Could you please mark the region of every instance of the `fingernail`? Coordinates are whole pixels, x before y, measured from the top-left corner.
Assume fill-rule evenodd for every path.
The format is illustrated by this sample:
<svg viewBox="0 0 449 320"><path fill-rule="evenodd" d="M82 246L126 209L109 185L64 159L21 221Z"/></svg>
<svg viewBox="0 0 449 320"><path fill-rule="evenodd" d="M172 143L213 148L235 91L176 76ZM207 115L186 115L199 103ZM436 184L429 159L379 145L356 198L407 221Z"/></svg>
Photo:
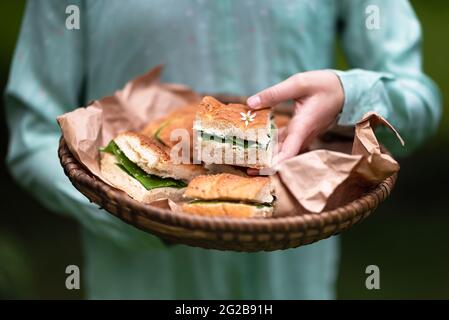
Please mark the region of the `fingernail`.
<svg viewBox="0 0 449 320"><path fill-rule="evenodd" d="M255 96L250 97L247 101L248 106L251 108L256 108L260 106L261 104L261 100L259 96L255 95Z"/></svg>

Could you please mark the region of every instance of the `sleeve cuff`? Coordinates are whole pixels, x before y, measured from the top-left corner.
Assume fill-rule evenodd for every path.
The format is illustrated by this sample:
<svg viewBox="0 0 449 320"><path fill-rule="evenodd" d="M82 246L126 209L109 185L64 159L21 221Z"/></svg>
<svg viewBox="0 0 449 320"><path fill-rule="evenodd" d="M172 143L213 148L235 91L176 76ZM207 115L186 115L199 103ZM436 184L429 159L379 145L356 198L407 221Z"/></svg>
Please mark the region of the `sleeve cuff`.
<svg viewBox="0 0 449 320"><path fill-rule="evenodd" d="M344 104L338 121L338 125L343 126L352 126L363 117L364 114L370 111L374 111L384 117L388 118L388 111L389 99L384 87L382 80L389 80L395 78L389 74L357 69L346 71L330 70L338 76L344 92Z"/></svg>

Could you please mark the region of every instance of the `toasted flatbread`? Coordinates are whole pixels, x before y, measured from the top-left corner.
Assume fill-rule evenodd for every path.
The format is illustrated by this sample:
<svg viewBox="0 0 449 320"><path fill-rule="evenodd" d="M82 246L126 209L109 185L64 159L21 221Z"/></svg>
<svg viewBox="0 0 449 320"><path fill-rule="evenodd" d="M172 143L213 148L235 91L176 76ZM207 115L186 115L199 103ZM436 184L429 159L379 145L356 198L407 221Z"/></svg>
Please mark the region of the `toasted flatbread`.
<svg viewBox="0 0 449 320"><path fill-rule="evenodd" d="M221 200L242 201L258 203L269 203L273 202L274 187L269 177L256 176L246 177L224 173L204 176L199 176L190 181L184 195L185 198L207 200Z"/></svg>
<svg viewBox="0 0 449 320"><path fill-rule="evenodd" d="M207 170L203 167L199 165L189 164L174 164L171 160L169 155L165 149L153 139L140 133L132 132L125 132L118 135L114 140L115 142L123 152L130 160L138 165L141 169L150 174L154 174L164 178L168 177L180 180L189 181L195 177L202 174L206 174Z"/></svg>
<svg viewBox="0 0 449 320"><path fill-rule="evenodd" d="M187 203L183 204L182 209L184 212L196 215L207 216L222 217L245 218L256 218L270 217L273 212L273 208L266 206L259 206L241 203L225 202L195 202L193 203Z"/></svg>

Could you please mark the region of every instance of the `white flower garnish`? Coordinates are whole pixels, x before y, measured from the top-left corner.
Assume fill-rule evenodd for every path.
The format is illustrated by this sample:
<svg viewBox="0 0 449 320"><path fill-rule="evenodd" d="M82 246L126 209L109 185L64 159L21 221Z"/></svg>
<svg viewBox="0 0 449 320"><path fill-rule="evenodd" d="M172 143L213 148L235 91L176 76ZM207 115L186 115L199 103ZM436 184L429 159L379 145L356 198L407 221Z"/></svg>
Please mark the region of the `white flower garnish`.
<svg viewBox="0 0 449 320"><path fill-rule="evenodd" d="M241 117L242 116L241 120L245 121L245 125L248 126L249 122L252 122L254 119L256 115L256 113L252 114L251 115L251 111L248 111L246 114L242 112L240 112Z"/></svg>

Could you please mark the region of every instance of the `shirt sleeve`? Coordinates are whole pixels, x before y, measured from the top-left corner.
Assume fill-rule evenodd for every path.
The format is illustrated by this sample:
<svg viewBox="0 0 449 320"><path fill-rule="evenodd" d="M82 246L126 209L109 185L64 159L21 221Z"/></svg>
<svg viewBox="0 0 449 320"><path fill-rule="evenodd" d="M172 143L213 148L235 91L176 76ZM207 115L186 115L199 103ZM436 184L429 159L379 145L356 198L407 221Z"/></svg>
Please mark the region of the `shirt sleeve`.
<svg viewBox="0 0 449 320"><path fill-rule="evenodd" d="M350 68L348 71L337 71L345 93L344 107L339 121L339 125L354 125L367 111L374 111L386 118L402 135L406 143L405 149L396 143L395 138L384 130L378 132L380 140L393 152L399 155L408 153L424 142L426 138L436 131L441 117L441 97L438 89L432 80L422 72L421 31L420 24L408 0L368 0L350 1L340 1L340 17L342 24L341 43Z"/></svg>
<svg viewBox="0 0 449 320"><path fill-rule="evenodd" d="M82 22L84 9L82 1L53 1L29 1L26 7L18 42L14 55L11 72L5 94L6 115L10 136L7 163L15 180L51 211L72 216L93 233L106 237L122 246L137 248L152 248L162 246L160 240L128 225L113 216L102 211L74 188L64 173L59 161L57 153L60 131L55 118L70 109L82 104L82 97L84 74L85 53ZM81 28L70 30L66 28L66 9L67 5L77 5L80 9Z"/></svg>

